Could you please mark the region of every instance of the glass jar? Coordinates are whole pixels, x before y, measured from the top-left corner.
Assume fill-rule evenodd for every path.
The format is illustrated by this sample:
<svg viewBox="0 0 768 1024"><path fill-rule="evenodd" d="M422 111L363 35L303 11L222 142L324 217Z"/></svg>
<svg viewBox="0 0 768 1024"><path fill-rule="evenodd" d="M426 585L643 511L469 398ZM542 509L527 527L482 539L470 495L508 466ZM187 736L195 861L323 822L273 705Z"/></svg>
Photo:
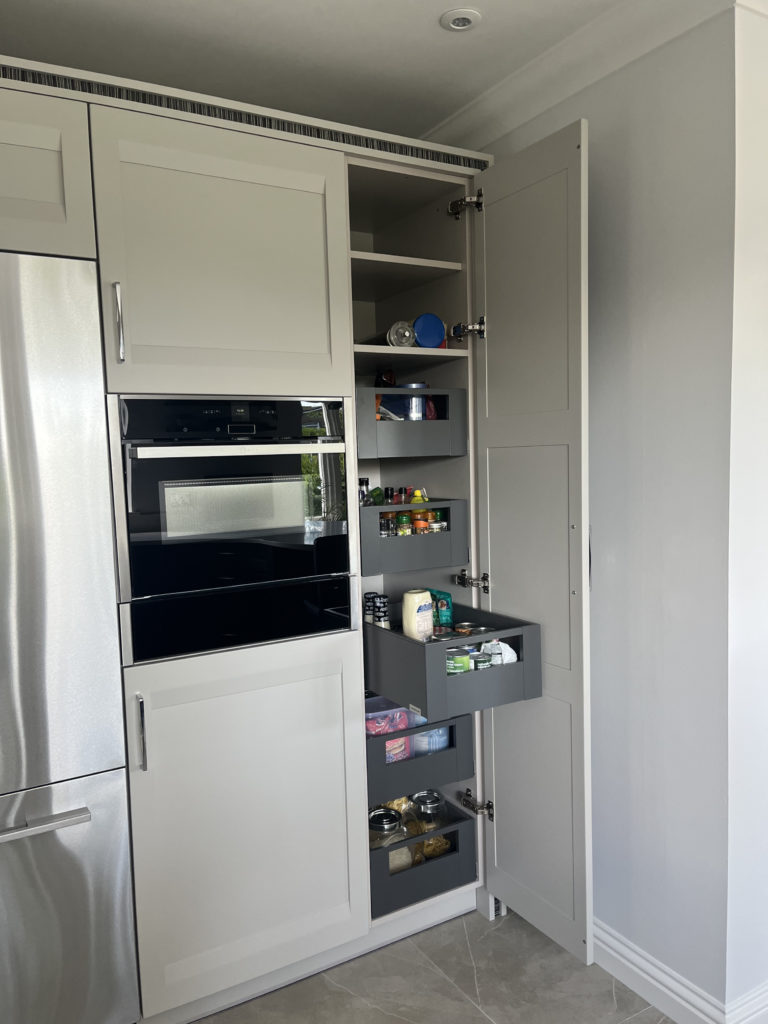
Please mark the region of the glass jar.
<svg viewBox="0 0 768 1024"><path fill-rule="evenodd" d="M396 513L393 511L388 511L380 513L380 536L385 537L392 537L396 535Z"/></svg>
<svg viewBox="0 0 768 1024"><path fill-rule="evenodd" d="M416 820L422 823L425 832L439 827L444 823L446 815L444 798L438 791L430 789L415 793L410 796Z"/></svg>
<svg viewBox="0 0 768 1024"><path fill-rule="evenodd" d="M397 514L396 524L397 536L410 536L413 532L413 527L410 513L404 513L406 512Z"/></svg>
<svg viewBox="0 0 768 1024"><path fill-rule="evenodd" d="M408 832L403 822L402 815L396 810L384 807L379 807L369 812L369 845L371 850L390 845L408 837Z"/></svg>

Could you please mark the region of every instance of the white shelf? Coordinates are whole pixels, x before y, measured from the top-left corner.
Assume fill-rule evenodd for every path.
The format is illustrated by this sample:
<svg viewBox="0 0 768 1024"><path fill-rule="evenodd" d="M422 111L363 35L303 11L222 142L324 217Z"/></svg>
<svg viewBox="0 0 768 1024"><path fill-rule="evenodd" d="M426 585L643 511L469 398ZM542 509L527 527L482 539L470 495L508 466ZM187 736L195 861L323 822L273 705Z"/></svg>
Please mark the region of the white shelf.
<svg viewBox="0 0 768 1024"><path fill-rule="evenodd" d="M460 273L464 266L459 262L435 260L359 251L351 251L350 255L352 274L352 290L354 299L374 302L452 274Z"/></svg>
<svg viewBox="0 0 768 1024"><path fill-rule="evenodd" d="M353 347L356 373L361 374L371 374L385 368L400 368L403 372L437 366L442 363L454 360L468 359L468 349L446 348L397 347L386 345L355 344Z"/></svg>

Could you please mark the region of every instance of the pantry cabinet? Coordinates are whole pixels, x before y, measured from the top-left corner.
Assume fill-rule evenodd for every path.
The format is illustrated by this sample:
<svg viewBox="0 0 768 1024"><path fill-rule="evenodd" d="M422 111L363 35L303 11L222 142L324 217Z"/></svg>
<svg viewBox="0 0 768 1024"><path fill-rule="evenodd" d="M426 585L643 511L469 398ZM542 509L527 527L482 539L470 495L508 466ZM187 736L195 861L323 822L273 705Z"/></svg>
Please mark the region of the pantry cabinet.
<svg viewBox="0 0 768 1024"><path fill-rule="evenodd" d="M494 896L584 960L592 960L588 668L588 525L586 475L586 127L579 123L474 177L463 157L453 167L420 145L391 156L392 139L373 137L367 150L345 131L282 132L252 120L212 123L217 114L136 107L96 91L89 111L107 391L122 394L357 397L358 457L348 422L347 472L369 477L372 486L421 486L448 511L449 534L384 539L376 535L378 511L368 508L350 529L353 556L363 546L351 592L377 590L396 597L414 586L447 591L470 612L519 622L519 665L493 669L469 702L467 679L451 685L443 668L410 689L389 637L372 637L370 681L397 674L396 697L450 730L450 746L419 764L381 765L385 741L369 742L366 780L362 630L125 667L124 676L139 955L144 1017L167 1023L214 1009L207 998L285 982L356 952L380 916L459 886L482 886L477 905ZM0 225L3 247L85 256L95 255L83 102L2 89L0 97ZM415 785L438 786L451 803L451 856L395 876L383 851L369 851L366 816L369 805L410 792ZM448 415L412 421L377 420L377 397L416 382ZM445 348L394 348L380 340L391 325L430 312L449 329ZM460 804L459 784L469 782L479 807L494 804L479 824Z"/></svg>
<svg viewBox="0 0 768 1024"><path fill-rule="evenodd" d="M93 163L108 391L133 393L342 396L352 394L352 370L344 156L340 153L240 132L124 110L95 107L92 112Z"/></svg>
<svg viewBox="0 0 768 1024"><path fill-rule="evenodd" d="M78 101L3 89L0 93L0 248L6 250L95 259L96 253L91 186L87 104Z"/></svg>
<svg viewBox="0 0 768 1024"><path fill-rule="evenodd" d="M346 633L130 667L124 672L139 957L143 1007L145 1018L241 983L363 935L369 929L368 866L362 713L362 669L357 634Z"/></svg>

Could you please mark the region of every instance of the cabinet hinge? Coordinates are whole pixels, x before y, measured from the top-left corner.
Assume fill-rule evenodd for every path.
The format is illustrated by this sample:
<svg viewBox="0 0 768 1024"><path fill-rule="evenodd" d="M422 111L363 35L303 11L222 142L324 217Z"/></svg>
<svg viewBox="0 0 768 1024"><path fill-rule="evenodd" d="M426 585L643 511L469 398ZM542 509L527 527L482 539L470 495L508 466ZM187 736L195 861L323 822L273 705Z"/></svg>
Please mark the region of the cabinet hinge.
<svg viewBox="0 0 768 1024"><path fill-rule="evenodd" d="M484 315L479 317L477 324L469 324L459 323L452 326L451 331L452 338L461 338L471 334L475 334L481 338L485 338L486 321Z"/></svg>
<svg viewBox="0 0 768 1024"><path fill-rule="evenodd" d="M476 196L466 196L452 201L448 204L447 211L448 215L454 217L458 221L465 209L469 207L474 207L476 211L481 212L483 208L483 193L482 188L478 188Z"/></svg>
<svg viewBox="0 0 768 1024"><path fill-rule="evenodd" d="M460 801L462 807L477 815L487 815L490 822L494 820L494 806L492 801L488 801L481 805L475 798L471 790L467 788Z"/></svg>
<svg viewBox="0 0 768 1024"><path fill-rule="evenodd" d="M452 582L457 585L466 588L481 588L484 594L489 594L490 590L490 577L488 573L484 573L479 577L473 577L469 576L466 569L462 569L461 573L457 574L452 577Z"/></svg>

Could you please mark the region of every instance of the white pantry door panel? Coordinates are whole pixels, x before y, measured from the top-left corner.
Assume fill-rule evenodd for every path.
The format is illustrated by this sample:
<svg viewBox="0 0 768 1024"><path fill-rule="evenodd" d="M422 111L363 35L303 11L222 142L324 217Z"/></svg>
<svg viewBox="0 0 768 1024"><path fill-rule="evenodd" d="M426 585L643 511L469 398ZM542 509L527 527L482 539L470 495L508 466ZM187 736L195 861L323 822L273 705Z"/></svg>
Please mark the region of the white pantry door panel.
<svg viewBox="0 0 768 1024"><path fill-rule="evenodd" d="M491 572L491 595L483 601L488 609L542 623L543 697L484 712L484 798L494 801L494 822L486 822L486 886L494 896L585 961L592 961L590 752L589 739L586 278L586 123L580 122L489 168L478 181L485 193L485 213L477 220L479 251L484 253L485 298L476 311L487 316L487 339L478 343L477 410L480 571Z"/></svg>
<svg viewBox="0 0 768 1024"><path fill-rule="evenodd" d="M87 258L93 259L96 255L91 181L87 107L86 103L0 88L0 249L14 251Z"/></svg>
<svg viewBox="0 0 768 1024"><path fill-rule="evenodd" d="M163 393L351 395L352 368L345 175L343 154L248 134L141 113L96 107L92 113L95 191L105 325L108 390ZM120 286L122 313L122 347L115 284Z"/></svg>
<svg viewBox="0 0 768 1024"><path fill-rule="evenodd" d="M359 633L348 633L126 668L125 682L138 943L144 1016L148 1017L258 977L363 935L369 924L367 832L362 667ZM137 695L144 699L146 771L142 770Z"/></svg>

